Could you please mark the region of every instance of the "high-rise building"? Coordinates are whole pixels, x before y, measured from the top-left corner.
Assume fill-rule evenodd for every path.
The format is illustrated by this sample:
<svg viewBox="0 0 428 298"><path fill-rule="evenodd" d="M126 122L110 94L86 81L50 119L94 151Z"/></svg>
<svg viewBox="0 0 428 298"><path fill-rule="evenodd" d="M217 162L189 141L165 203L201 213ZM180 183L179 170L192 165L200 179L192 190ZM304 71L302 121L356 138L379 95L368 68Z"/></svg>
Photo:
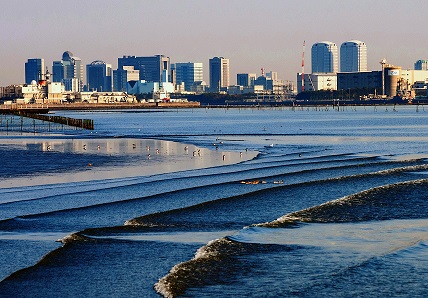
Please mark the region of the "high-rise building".
<svg viewBox="0 0 428 298"><path fill-rule="evenodd" d="M254 73L240 73L242 74L237 74L237 85L245 87L249 87L254 86L254 82L256 79L256 74Z"/></svg>
<svg viewBox="0 0 428 298"><path fill-rule="evenodd" d="M45 68L44 59L39 58L36 58L32 59L28 59L26 63L25 64L25 83L30 85L33 80L37 82L42 79L44 79L45 72Z"/></svg>
<svg viewBox="0 0 428 298"><path fill-rule="evenodd" d="M184 83L184 87L186 91L191 91L193 86L195 82L203 82L203 63L194 63L188 62L186 63L175 63L174 70L175 68L175 76L176 84Z"/></svg>
<svg viewBox="0 0 428 298"><path fill-rule="evenodd" d="M140 71L134 69L134 66L124 66L120 69L118 69L113 71L114 85L114 91L121 92L126 92L127 90L127 83L131 81L140 81Z"/></svg>
<svg viewBox="0 0 428 298"><path fill-rule="evenodd" d="M77 92L82 91L83 87L83 67L82 63L81 58L75 57L71 52L67 51L62 54L62 60L58 61L54 61L52 69L53 73L53 82L62 82L65 86L65 90L70 91Z"/></svg>
<svg viewBox="0 0 428 298"><path fill-rule="evenodd" d="M103 61L97 60L86 66L87 86L88 91L92 91L107 92L112 91L112 69L111 64L107 64Z"/></svg>
<svg viewBox="0 0 428 298"><path fill-rule="evenodd" d="M361 41L357 40L353 40L342 43L340 50L340 72L360 72L367 71L367 47L365 43Z"/></svg>
<svg viewBox="0 0 428 298"><path fill-rule="evenodd" d="M428 60L418 60L414 65L414 70L428 70Z"/></svg>
<svg viewBox="0 0 428 298"><path fill-rule="evenodd" d="M338 49L336 44L328 41L324 41L317 43L313 44L311 51L312 65L312 73L337 73L339 69L338 56Z"/></svg>
<svg viewBox="0 0 428 298"><path fill-rule="evenodd" d="M222 88L227 88L230 84L230 74L229 59L221 57L215 57L209 60L210 87L211 91L221 91Z"/></svg>
<svg viewBox="0 0 428 298"><path fill-rule="evenodd" d="M158 55L154 56L145 57L127 56L123 56L122 58L118 58L118 69L123 69L124 66L133 66L135 70L139 70L139 76L140 80L144 80L150 82L168 82L169 78L168 77L170 73L170 58L163 55Z"/></svg>

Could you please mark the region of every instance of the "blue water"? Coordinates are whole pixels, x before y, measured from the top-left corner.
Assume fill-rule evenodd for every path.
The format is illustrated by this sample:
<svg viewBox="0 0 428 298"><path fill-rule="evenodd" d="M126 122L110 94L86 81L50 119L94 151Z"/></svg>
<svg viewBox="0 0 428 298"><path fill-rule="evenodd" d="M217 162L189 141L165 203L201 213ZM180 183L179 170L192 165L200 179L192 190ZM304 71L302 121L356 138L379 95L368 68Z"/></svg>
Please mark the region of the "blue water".
<svg viewBox="0 0 428 298"><path fill-rule="evenodd" d="M30 184L40 176L82 172L82 164L92 163L118 171L136 162L175 163L175 155L154 154L149 162L145 155L120 146L106 155L90 148L83 153L80 141L115 140L142 139L165 140L207 148L213 151L258 152L255 158L234 164L198 169L80 181L39 184L35 186L16 185L0 188L0 244L1 250L0 297L96 297L177 297L288 297L425 297L428 284L427 258L428 230L428 165L427 160L428 114L422 106L379 107L349 107L338 110L330 108L294 108L154 110L93 112L56 112L69 117L94 119L95 131L68 131L66 136L2 136L0 148L3 167L0 177ZM43 150L45 142L55 143L53 153ZM77 138L80 150L64 145ZM259 184L245 184L256 180Z"/></svg>

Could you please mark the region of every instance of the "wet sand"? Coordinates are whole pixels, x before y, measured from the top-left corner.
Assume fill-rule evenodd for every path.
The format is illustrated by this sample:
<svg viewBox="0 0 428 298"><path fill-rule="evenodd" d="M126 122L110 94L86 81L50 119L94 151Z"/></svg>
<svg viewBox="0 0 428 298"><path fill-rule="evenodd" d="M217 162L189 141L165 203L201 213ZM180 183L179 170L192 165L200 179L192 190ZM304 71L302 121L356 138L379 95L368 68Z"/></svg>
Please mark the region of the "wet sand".
<svg viewBox="0 0 428 298"><path fill-rule="evenodd" d="M22 167L27 171L22 173L17 169L3 169L2 178L0 182L0 188L6 188L99 180L126 178L151 175L196 169L220 166L238 163L255 157L258 152L227 152L220 150L212 150L192 145L169 141L148 139L116 138L90 139L34 138L1 138L1 146L7 149L8 158L18 158ZM15 152L20 152L19 156L14 156Z"/></svg>

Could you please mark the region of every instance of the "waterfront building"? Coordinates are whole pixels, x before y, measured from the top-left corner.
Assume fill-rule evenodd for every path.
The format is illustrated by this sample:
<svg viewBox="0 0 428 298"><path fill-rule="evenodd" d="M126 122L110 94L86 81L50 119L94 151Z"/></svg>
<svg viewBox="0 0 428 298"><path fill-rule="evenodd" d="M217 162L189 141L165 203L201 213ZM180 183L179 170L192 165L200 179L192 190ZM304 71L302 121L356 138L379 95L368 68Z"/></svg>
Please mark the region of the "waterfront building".
<svg viewBox="0 0 428 298"><path fill-rule="evenodd" d="M239 73L241 74L237 74L237 85L245 87L249 87L254 86L254 82L256 79L256 74L254 73Z"/></svg>
<svg viewBox="0 0 428 298"><path fill-rule="evenodd" d="M107 92L112 91L112 69L111 64L106 64L104 61L96 60L86 66L87 86L87 91L92 91Z"/></svg>
<svg viewBox="0 0 428 298"><path fill-rule="evenodd" d="M357 40L352 40L342 43L340 50L340 72L362 72L367 71L367 47L365 43L361 41Z"/></svg>
<svg viewBox="0 0 428 298"><path fill-rule="evenodd" d="M313 44L311 51L312 65L312 73L337 73L339 69L338 64L339 66L338 57L338 49L336 44L328 41L324 41L317 43Z"/></svg>
<svg viewBox="0 0 428 298"><path fill-rule="evenodd" d="M304 74L304 90L307 91L331 90L337 90L337 73L313 73L311 74ZM302 92L302 73L297 73L297 84L298 92Z"/></svg>
<svg viewBox="0 0 428 298"><path fill-rule="evenodd" d="M39 58L35 58L33 59L28 59L26 63L25 64L25 83L27 84L31 84L33 80L34 81L38 82L40 80L44 79L45 72L45 68L44 59Z"/></svg>
<svg viewBox="0 0 428 298"><path fill-rule="evenodd" d="M419 60L415 62L414 66L414 70L428 70L428 60Z"/></svg>
<svg viewBox="0 0 428 298"><path fill-rule="evenodd" d="M127 86L128 82L133 81L140 81L140 70L136 70L135 71L134 66L122 66L122 68L113 71L114 85L114 91L119 92L126 92L127 90Z"/></svg>
<svg viewBox="0 0 428 298"><path fill-rule="evenodd" d="M210 87L211 91L215 92L219 92L225 90L230 84L230 72L229 59L221 57L215 57L209 60Z"/></svg>
<svg viewBox="0 0 428 298"><path fill-rule="evenodd" d="M203 81L203 63L196 63L189 62L185 63L175 63L174 67L173 67L175 75L175 83L179 85L184 83L184 87L185 91L191 91L192 87L195 83L195 82L199 82Z"/></svg>
<svg viewBox="0 0 428 298"><path fill-rule="evenodd" d="M53 82L62 82L65 86L66 91L80 92L83 88L83 67L82 63L81 58L75 57L71 52L67 51L62 54L62 60L58 61L54 61L52 69L53 73Z"/></svg>

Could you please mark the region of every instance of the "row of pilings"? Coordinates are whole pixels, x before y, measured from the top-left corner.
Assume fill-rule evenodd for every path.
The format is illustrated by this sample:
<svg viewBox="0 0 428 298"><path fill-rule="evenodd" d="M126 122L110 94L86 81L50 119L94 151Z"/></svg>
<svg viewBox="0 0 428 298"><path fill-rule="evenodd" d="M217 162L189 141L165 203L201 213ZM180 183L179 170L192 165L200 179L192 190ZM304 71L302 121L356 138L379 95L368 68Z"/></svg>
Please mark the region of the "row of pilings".
<svg viewBox="0 0 428 298"><path fill-rule="evenodd" d="M94 130L94 121L90 119L79 119L67 117L52 115L48 115L48 109L42 109L39 110L35 109L25 109L27 110L19 109L3 109L5 110L0 110L0 114L4 114L4 119L0 117L0 130L4 127L7 131L12 130L23 131L29 130L33 130L28 128L32 126L34 131L36 131L36 120L41 121L41 123L46 123L47 131L51 131L51 127L54 129L56 123L62 127L62 131L66 127L73 127L76 129L81 129ZM33 119L32 125L23 119ZM14 119L14 116L20 117L17 123ZM39 131L42 126L39 125ZM8 118L7 114L8 115L12 118ZM50 125L51 122L54 126Z"/></svg>
<svg viewBox="0 0 428 298"><path fill-rule="evenodd" d="M94 130L94 121L91 119L79 119L61 116L49 115L37 114L20 111L18 111L14 113L14 114L25 117L39 120L49 122L75 127L84 129L93 130Z"/></svg>

